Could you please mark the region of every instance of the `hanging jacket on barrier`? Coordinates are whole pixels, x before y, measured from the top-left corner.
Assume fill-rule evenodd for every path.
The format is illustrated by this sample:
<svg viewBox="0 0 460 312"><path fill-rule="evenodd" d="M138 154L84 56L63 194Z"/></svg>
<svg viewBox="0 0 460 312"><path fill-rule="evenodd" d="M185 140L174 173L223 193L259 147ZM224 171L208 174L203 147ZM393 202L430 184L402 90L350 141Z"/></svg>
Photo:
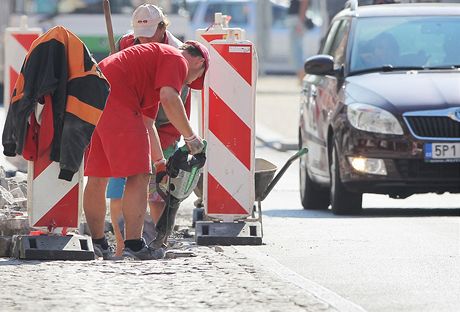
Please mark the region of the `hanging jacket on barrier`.
<svg viewBox="0 0 460 312"><path fill-rule="evenodd" d="M35 133L52 132L52 141L50 155L50 159L60 163L59 179L70 181L81 165L84 152L90 141L91 136L104 108L109 92L109 83L102 74L87 48L80 39L68 30L61 26L56 26L35 40L26 56L13 92L4 128L2 140L5 156L13 156L19 154L30 161L36 159L33 140L39 141ZM44 96L51 96L53 126L47 126L34 122L29 122L38 102L45 105Z"/></svg>

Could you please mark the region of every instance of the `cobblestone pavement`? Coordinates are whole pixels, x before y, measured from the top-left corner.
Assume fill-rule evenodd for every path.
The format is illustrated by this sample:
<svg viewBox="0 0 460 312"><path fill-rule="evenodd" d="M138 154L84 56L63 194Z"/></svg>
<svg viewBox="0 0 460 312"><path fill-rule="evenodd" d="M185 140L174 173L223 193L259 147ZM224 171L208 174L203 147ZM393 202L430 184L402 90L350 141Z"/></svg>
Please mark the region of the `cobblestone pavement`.
<svg viewBox="0 0 460 312"><path fill-rule="evenodd" d="M85 262L65 261L22 261L14 259L0 259L0 281L2 288L0 295L0 311L121 311L125 310L136 311L145 310L170 311L335 311L332 307L294 285L281 281L268 273L260 270L248 259L240 255L231 247L214 247L197 246L193 248L198 257L153 261L109 261L97 260Z"/></svg>
<svg viewBox="0 0 460 312"><path fill-rule="evenodd" d="M333 307L303 289L280 278L267 270L261 268L255 260L250 259L239 253L232 247L210 246L196 246L192 238L184 238L179 236L176 240L175 249L194 251L196 257L179 258L155 261L106 261L102 260L86 261L27 261L5 258L0 258L0 311L140 311L144 310L169 311L335 311ZM193 197L184 202L179 211L176 222L178 233L190 231Z"/></svg>

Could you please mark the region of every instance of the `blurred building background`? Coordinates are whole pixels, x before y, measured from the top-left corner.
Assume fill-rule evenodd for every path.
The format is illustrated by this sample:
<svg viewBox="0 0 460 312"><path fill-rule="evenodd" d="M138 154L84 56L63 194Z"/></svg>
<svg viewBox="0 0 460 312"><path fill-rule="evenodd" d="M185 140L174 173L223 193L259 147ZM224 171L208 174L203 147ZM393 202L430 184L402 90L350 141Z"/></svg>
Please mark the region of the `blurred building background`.
<svg viewBox="0 0 460 312"><path fill-rule="evenodd" d="M199 28L207 28L212 24L215 11L231 16L230 27L240 27L246 30L247 38L255 43L259 53L259 61L262 73L291 73L295 72L289 49L289 42L288 28L285 22L289 0L110 0L114 33L116 38L130 30L131 15L135 7L146 2L158 5L163 8L171 22L170 30L178 37L183 40L195 38L195 30ZM0 42L0 89L3 81L4 31L6 27L18 27L21 15L28 15L28 26L33 27L41 27L44 31L56 25L62 25L68 28L83 40L98 61L108 55L109 48L102 6L102 0L0 0L0 32L2 40ZM321 39L327 31L329 23L333 16L344 7L346 0L310 0L307 16L306 33L303 41L305 58L316 53L319 48ZM360 5L365 4L372 4L382 0L359 0ZM460 2L460 0L441 0L432 2ZM416 2L413 0L400 0L407 2Z"/></svg>

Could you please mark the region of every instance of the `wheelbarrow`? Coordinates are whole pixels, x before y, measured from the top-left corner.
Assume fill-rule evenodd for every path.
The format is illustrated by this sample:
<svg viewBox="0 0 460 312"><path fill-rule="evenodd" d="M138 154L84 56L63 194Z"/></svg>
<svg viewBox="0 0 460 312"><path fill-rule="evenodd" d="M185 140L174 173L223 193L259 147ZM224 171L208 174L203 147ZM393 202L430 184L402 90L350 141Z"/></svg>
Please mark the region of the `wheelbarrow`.
<svg viewBox="0 0 460 312"><path fill-rule="evenodd" d="M255 159L254 183L255 197L254 203L257 201L257 206L254 204L249 216L239 217L238 219L231 221L220 220L211 216L206 216L206 220L197 220L195 227L195 238L198 245L262 245L263 229L261 207L261 203L274 187L291 164L299 157L307 152L306 148L300 150L288 159L286 163L275 176L277 168L274 164L264 159L258 158Z"/></svg>
<svg viewBox="0 0 460 312"><path fill-rule="evenodd" d="M254 210L257 210L258 217L257 219L262 225L262 218L261 203L271 191L292 163L301 156L307 153L308 149L306 148L301 148L297 153L290 157L287 161L275 176L275 172L277 171L277 166L266 160L261 158L255 158L255 199L257 202L257 209L253 209L253 218L254 216Z"/></svg>

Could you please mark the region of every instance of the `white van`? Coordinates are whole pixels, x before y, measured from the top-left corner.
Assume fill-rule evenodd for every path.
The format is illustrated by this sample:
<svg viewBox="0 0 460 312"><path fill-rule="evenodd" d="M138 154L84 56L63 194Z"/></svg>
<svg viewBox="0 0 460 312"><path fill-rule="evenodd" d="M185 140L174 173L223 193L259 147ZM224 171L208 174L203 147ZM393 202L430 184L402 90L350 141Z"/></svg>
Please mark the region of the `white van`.
<svg viewBox="0 0 460 312"><path fill-rule="evenodd" d="M289 1L273 0L264 2L268 7L261 7L257 0L186 0L186 9L189 13L190 17L190 27L187 36L190 39L195 38L195 30L201 28L207 28L214 22L214 13L219 12L232 17L229 26L242 28L246 30L246 39L250 40L255 43L259 51L263 46L262 42L265 40L266 51L265 56L259 58L261 63L261 68L267 73L295 73L294 63L291 60L289 31L286 21ZM304 57L306 58L317 53L320 44L321 38L327 27L327 12L324 0L310 0L309 8L307 14L309 23L304 40ZM267 31L261 30L259 23L269 26ZM260 12L262 8L266 13Z"/></svg>

